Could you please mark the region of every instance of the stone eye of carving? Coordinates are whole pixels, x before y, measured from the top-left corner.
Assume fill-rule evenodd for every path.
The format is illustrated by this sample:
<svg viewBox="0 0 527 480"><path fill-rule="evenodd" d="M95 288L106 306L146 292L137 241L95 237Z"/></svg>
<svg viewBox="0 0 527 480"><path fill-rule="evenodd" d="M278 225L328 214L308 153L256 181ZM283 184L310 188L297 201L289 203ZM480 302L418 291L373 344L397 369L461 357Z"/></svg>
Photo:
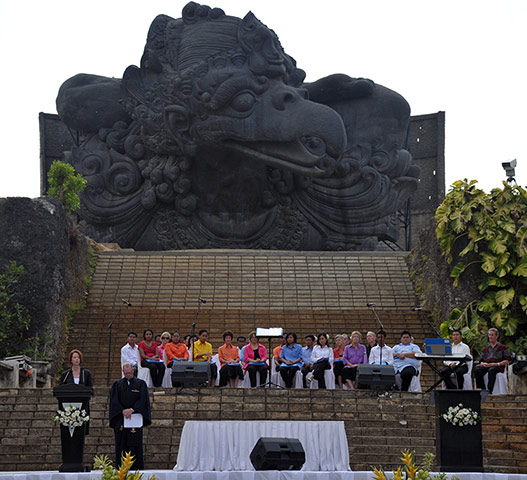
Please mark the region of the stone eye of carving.
<svg viewBox="0 0 527 480"><path fill-rule="evenodd" d="M246 112L252 109L255 102L255 98L253 94L248 92L243 92L234 97L231 103L231 107L235 110L239 112Z"/></svg>

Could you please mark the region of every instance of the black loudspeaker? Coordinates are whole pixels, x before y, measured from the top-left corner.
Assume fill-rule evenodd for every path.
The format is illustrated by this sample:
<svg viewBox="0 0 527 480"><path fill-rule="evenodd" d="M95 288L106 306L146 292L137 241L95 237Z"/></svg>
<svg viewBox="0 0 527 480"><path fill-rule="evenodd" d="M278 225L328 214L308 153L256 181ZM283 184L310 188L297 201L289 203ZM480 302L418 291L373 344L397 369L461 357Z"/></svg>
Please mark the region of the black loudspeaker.
<svg viewBox="0 0 527 480"><path fill-rule="evenodd" d="M389 365L359 365L357 371L357 388L361 389L384 390L393 390L395 383L395 372L393 366Z"/></svg>
<svg viewBox="0 0 527 480"><path fill-rule="evenodd" d="M257 442L250 454L250 459L252 464L256 470L300 470L305 462L305 452L299 440L290 438L266 437L261 437Z"/></svg>
<svg viewBox="0 0 527 480"><path fill-rule="evenodd" d="M210 377L210 364L207 362L192 362L184 361L178 362L174 361L172 367L172 385L175 387L194 387L205 386L208 384Z"/></svg>

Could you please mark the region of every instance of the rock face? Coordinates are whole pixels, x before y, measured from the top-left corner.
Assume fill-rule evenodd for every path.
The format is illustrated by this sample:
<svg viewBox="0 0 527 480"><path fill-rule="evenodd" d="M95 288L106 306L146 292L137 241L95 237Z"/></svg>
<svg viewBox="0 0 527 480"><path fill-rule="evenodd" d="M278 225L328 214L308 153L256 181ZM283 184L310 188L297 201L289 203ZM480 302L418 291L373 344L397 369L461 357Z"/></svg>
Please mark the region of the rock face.
<svg viewBox="0 0 527 480"><path fill-rule="evenodd" d="M463 307L475 298L479 298L480 294L476 286L477 271L475 267L469 267L465 272L457 289L453 285L453 280L450 276L451 267L443 256L436 236L435 225L422 231L417 245L410 255L410 269L412 278L423 309L430 312L437 327L444 321L448 319L450 311L457 307ZM461 251L465 245L458 245L457 252Z"/></svg>
<svg viewBox="0 0 527 480"><path fill-rule="evenodd" d="M75 230L66 215L62 206L57 200L47 197L33 199L16 197L0 199L0 270L13 260L26 269L17 287L16 301L28 308L31 318L29 336L38 336L47 340L47 349L51 354L50 360L56 364L64 350L64 318L71 301L77 301L85 295L85 279L88 272L88 244L86 239Z"/></svg>
<svg viewBox="0 0 527 480"><path fill-rule="evenodd" d="M61 85L56 108L65 124L83 134L82 144L64 156L89 182L81 198L85 232L99 242L117 242L122 247L144 250L227 248L295 250L374 250L379 240L397 241L399 230L396 212L416 189L419 172L407 148L410 107L402 96L370 80L335 73L312 83L304 83L305 74L282 47L275 33L249 12L243 19L226 15L222 10L189 2L178 19L159 14L150 27L140 66L128 66L121 80L79 73Z"/></svg>

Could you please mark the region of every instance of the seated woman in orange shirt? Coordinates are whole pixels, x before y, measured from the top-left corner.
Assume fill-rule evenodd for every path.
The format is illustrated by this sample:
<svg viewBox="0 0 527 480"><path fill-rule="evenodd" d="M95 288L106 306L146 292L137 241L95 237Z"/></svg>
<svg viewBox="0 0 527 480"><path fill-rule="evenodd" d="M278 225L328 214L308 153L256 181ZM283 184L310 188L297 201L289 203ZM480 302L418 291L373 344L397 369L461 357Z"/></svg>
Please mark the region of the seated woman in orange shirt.
<svg viewBox="0 0 527 480"><path fill-rule="evenodd" d="M233 332L228 331L223 334L223 338L226 343L218 349L218 358L221 364L220 373L220 381L219 386L224 387L228 383L231 388L236 388L240 379L243 379L243 373L241 365L238 347L232 344Z"/></svg>
<svg viewBox="0 0 527 480"><path fill-rule="evenodd" d="M172 334L172 338L170 343L166 344L164 350L164 356L167 368L171 368L174 361L187 361L189 358L188 350L185 344L180 342L180 334L176 329Z"/></svg>

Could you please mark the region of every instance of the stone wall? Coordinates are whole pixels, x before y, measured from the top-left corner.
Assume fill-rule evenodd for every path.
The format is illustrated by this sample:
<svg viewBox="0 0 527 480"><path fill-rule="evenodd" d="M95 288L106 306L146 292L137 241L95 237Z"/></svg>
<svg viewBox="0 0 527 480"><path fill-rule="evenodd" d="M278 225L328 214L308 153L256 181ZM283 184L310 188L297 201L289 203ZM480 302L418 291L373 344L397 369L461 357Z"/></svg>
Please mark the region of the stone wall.
<svg viewBox="0 0 527 480"><path fill-rule="evenodd" d="M60 202L50 197L44 197L33 199L17 197L0 199L0 270L13 260L23 266L25 271L17 287L16 301L28 308L31 318L31 323L28 336L46 337L48 341L47 349L54 364L61 360L65 346L63 340L65 336L64 320L71 302L77 302L85 296L86 286L85 282L88 271L88 244L86 239L78 233L73 223L68 219Z"/></svg>
<svg viewBox="0 0 527 480"><path fill-rule="evenodd" d="M179 393L174 389L151 389L152 425L145 429L145 469L172 469L176 463L182 428L186 420L245 420L249 421L272 420L276 421L303 420L315 421L340 420L345 423L351 470L369 470L371 465L384 466L388 471L400 465L401 449L416 450L417 460L421 464L425 452L436 452L436 413L428 394L394 393L386 397L370 391L354 391L203 388L199 389L185 389ZM59 427L53 424L52 417L57 407L57 402L50 389L0 389L0 471L56 470L61 462L60 438ZM485 472L527 473L527 411L524 407L527 396L498 395L489 397L482 406L483 450ZM94 454L105 454L113 458L113 432L108 425L108 388L97 387L91 405L91 417L90 434L87 438L84 459L85 464L91 465Z"/></svg>

